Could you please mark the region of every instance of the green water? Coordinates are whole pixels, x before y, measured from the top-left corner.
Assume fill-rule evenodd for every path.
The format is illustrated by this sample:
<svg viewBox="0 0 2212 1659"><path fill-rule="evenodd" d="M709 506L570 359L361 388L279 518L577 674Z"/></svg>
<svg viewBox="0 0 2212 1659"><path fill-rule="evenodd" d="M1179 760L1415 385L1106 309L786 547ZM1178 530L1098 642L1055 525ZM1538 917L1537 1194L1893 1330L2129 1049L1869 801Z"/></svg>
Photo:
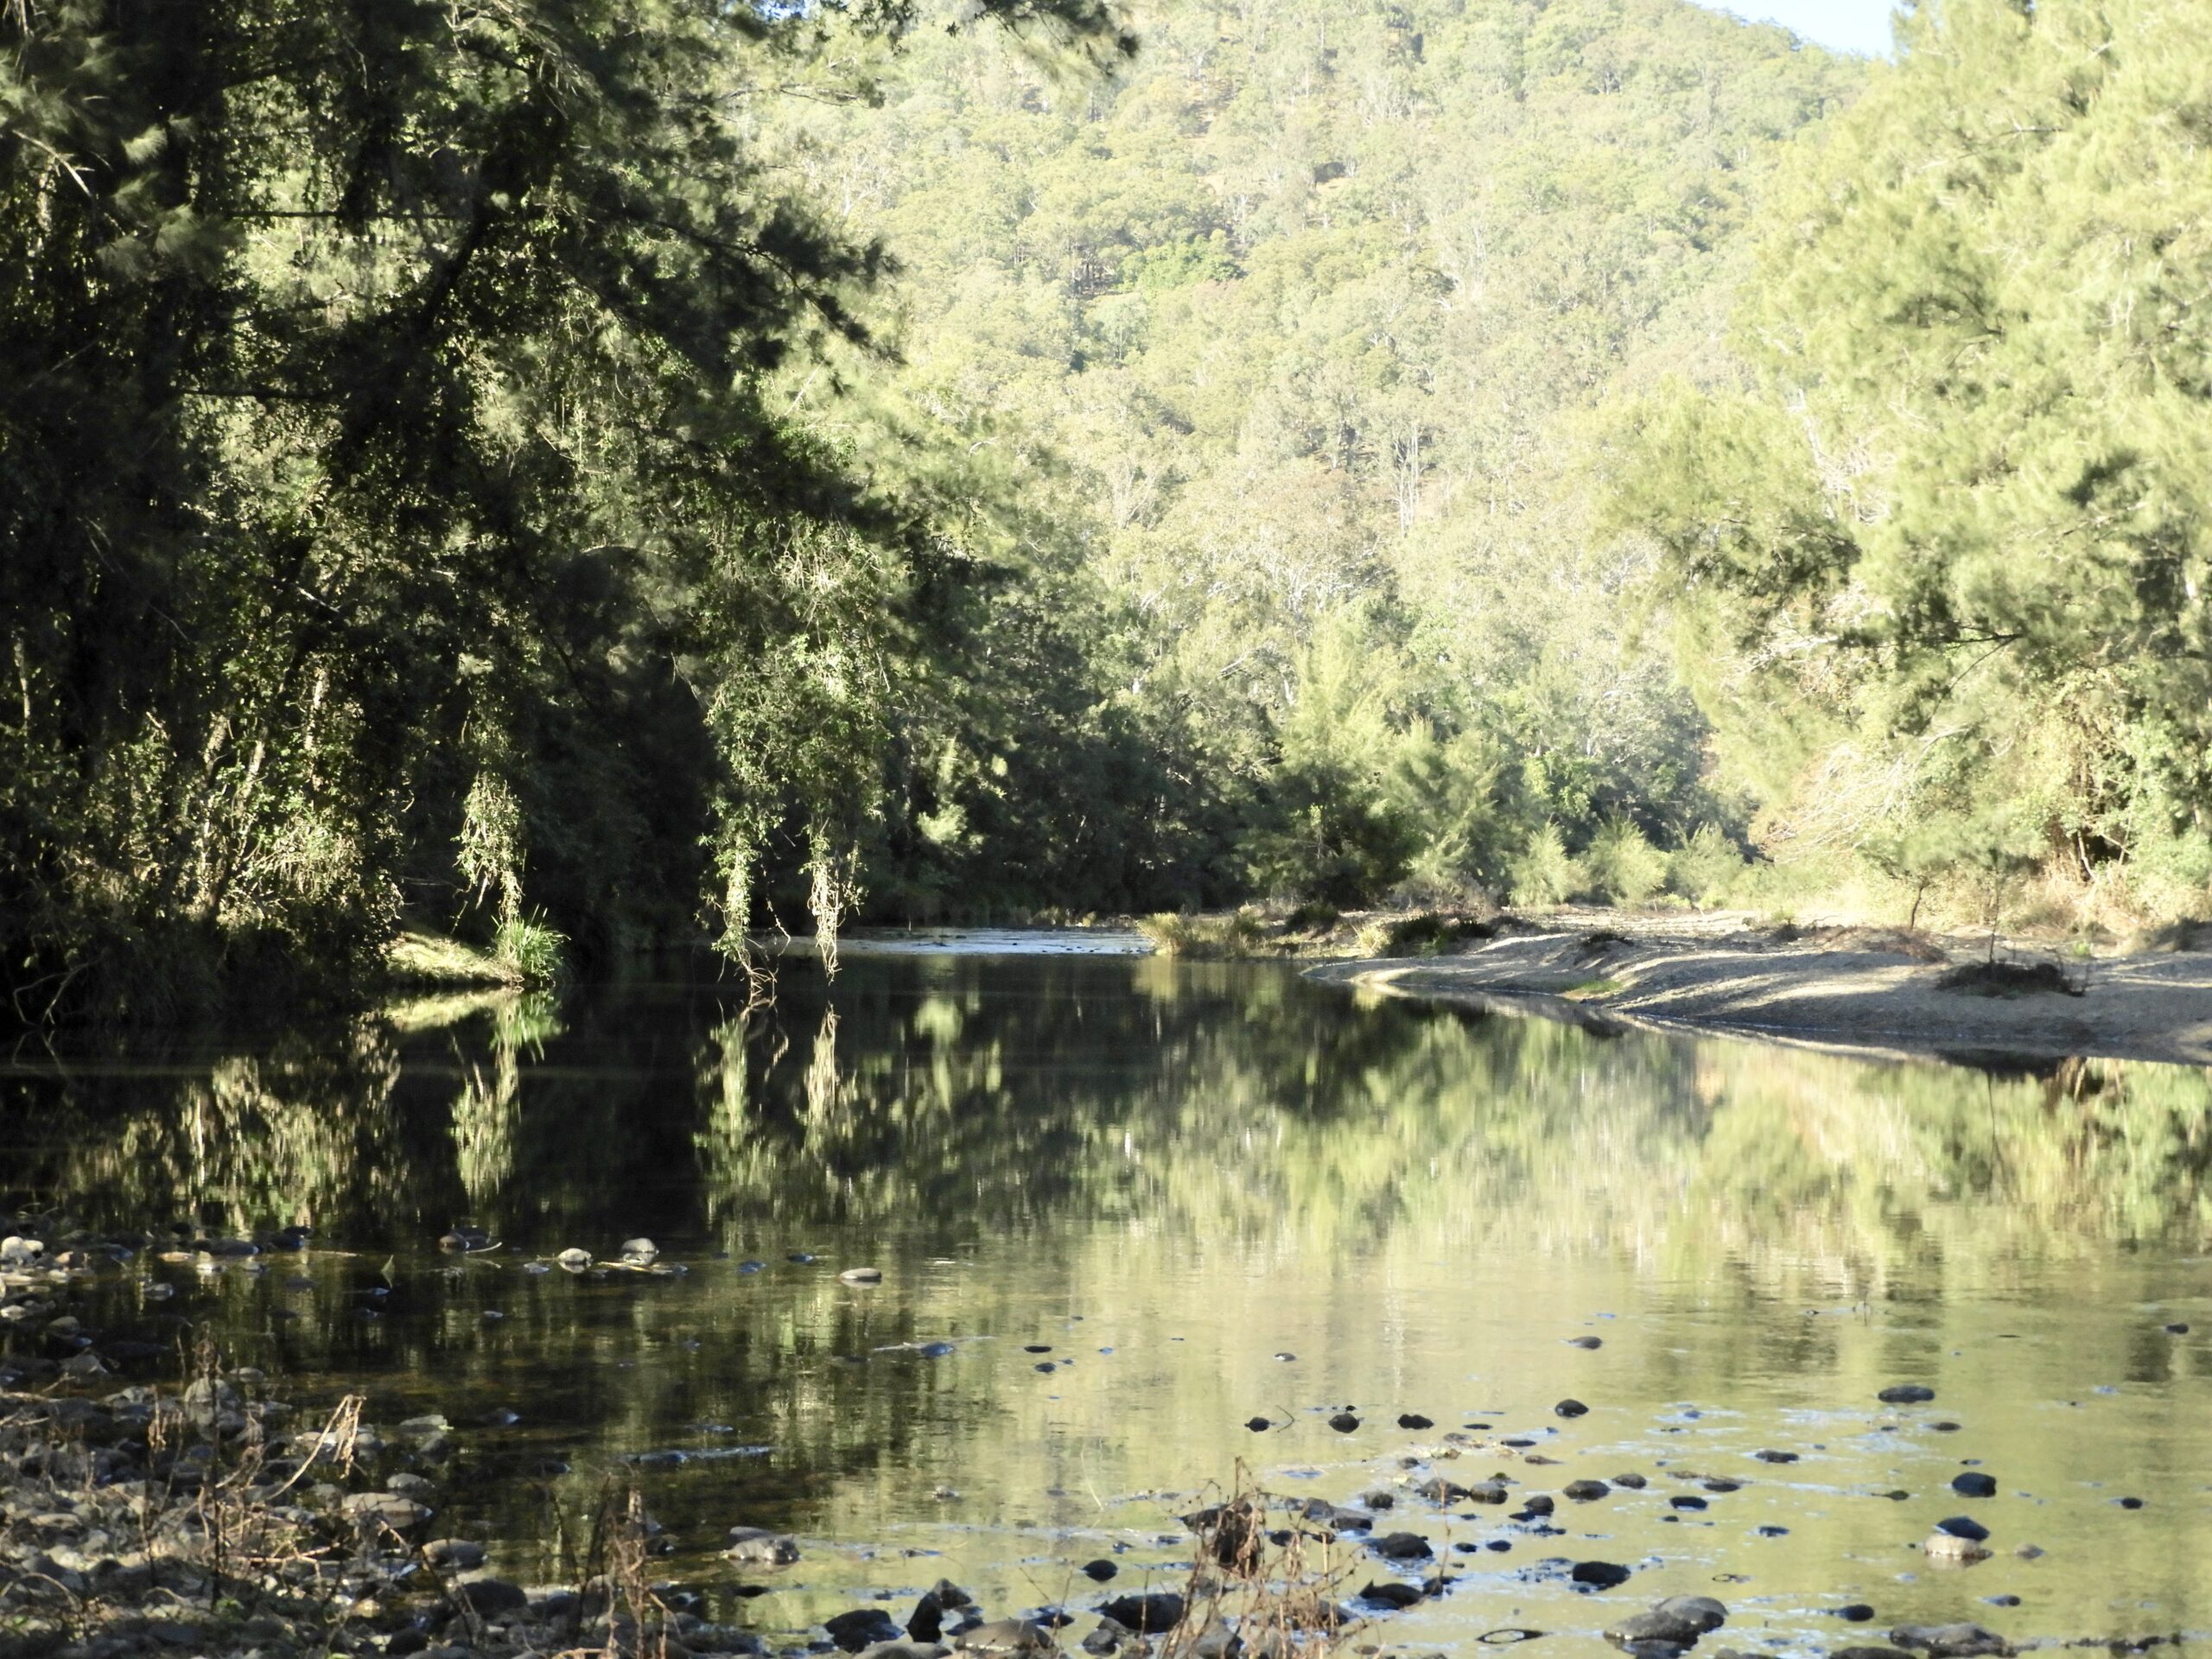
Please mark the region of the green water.
<svg viewBox="0 0 2212 1659"><path fill-rule="evenodd" d="M794 961L774 1009L744 1016L734 986L664 986L541 1006L449 1003L221 1051L18 1056L4 1079L0 1189L103 1226L245 1235L310 1222L315 1249L213 1272L147 1257L91 1293L87 1323L141 1338L201 1320L302 1402L364 1387L375 1421L442 1409L460 1427L464 1460L434 1531L486 1535L513 1576L551 1573L551 1509L582 1511L612 1472L637 1480L675 1547L662 1570L779 1641L818 1638L822 1616L951 1576L996 1614L1103 1599L1072 1566L1114 1555L1119 1591L1180 1581L1191 1554L1173 1516L1243 1465L1275 1491L1339 1500L1395 1489L1389 1524L1430 1535L1455 1582L1359 1639L1385 1648L1465 1648L1498 1625L1535 1626L1560 1651L1662 1593L1714 1592L1734 1610L1727 1643L1823 1651L1908 1622L1971 1618L2019 1639L2212 1630L2211 1088L2204 1073L2097 1062L2033 1077L1859 1063L1779 1047L1633 1037L1358 999L1269 966L933 949L847 956L834 988ZM1650 1485L1559 1508L1552 1535L1493 1510L1438 1510L1395 1483L1508 1474L1534 1492L1633 1470ZM524 1262L575 1244L604 1257L632 1234L653 1237L679 1276L525 1272ZM1935 1520L1967 1512L1991 1528L1994 1559L1965 1570L1932 1567L1917 1548ZM771 1579L714 1555L734 1523L791 1530L804 1557ZM1402 1465L1471 1422L1557 1462L1470 1445L1455 1461ZM504 1240L500 1250L456 1262L435 1240L464 1217ZM1619 1591L1579 1592L1562 1564L1595 1558L1636 1568ZM1969 1501L1947 1487L1969 1459L1999 1479L1999 1497ZM1897 1382L1932 1385L1933 1405L1887 1408L1873 1396ZM1879 1610L1877 1626L1846 1626L1830 1610L1857 1599ZM857 1264L883 1270L871 1289L837 1281Z"/></svg>

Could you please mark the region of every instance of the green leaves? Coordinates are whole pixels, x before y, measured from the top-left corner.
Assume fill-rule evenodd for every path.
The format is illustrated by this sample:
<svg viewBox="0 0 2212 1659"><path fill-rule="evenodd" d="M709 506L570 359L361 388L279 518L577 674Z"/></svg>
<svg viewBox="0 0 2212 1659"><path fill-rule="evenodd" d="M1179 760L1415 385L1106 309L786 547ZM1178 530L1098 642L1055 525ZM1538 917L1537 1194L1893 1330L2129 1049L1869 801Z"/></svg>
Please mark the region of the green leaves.
<svg viewBox="0 0 2212 1659"><path fill-rule="evenodd" d="M1640 455L1614 497L1616 514L1662 542L1675 575L1742 652L1732 688L1709 683L1708 709L1731 724L1770 721L1778 690L1828 730L1809 769L1769 791L1771 803L1885 865L1921 867L1922 823L1951 823L1959 847L2034 846L2076 877L2185 830L2181 804L2202 799L2207 721L2204 590L2212 454L2202 442L2203 359L2168 343L2201 334L2202 258L2212 185L2183 132L2212 82L2212 54L2188 8L2156 0L2019 6L1977 0L1920 10L1908 28L1904 58L1797 160L1767 219L1762 270L1739 318L1762 383L1749 397L1670 392L1649 419Z"/></svg>

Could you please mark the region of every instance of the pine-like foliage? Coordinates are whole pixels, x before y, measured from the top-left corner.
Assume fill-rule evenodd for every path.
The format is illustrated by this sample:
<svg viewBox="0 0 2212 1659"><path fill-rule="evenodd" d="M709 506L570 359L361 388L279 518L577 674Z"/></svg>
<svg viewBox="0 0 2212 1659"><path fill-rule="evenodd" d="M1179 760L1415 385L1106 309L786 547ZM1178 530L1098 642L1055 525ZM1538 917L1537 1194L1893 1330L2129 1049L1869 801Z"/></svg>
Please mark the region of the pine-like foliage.
<svg viewBox="0 0 2212 1659"><path fill-rule="evenodd" d="M2188 0L1926 0L1903 29L1903 55L1860 103L1806 146L1767 218L1764 267L1738 331L1760 373L1753 391L1648 404L1639 456L1618 498L1621 518L1658 536L1682 585L1700 599L1688 652L1738 771L1769 800L1771 842L1852 848L1909 881L2037 861L2092 884L2120 873L2138 902L2189 903L2212 870L2203 811L2212 790L2211 501L2212 33Z"/></svg>

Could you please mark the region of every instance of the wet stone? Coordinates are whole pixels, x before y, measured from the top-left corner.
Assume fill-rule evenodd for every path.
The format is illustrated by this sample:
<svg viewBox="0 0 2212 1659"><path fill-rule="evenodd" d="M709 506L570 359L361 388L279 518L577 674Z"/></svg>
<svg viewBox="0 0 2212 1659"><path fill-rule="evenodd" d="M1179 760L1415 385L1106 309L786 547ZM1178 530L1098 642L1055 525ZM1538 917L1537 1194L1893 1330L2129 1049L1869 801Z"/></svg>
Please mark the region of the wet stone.
<svg viewBox="0 0 2212 1659"><path fill-rule="evenodd" d="M1554 1408L1554 1414L1563 1418L1578 1418L1587 1414L1589 1408L1579 1400L1570 1397L1559 1402Z"/></svg>
<svg viewBox="0 0 2212 1659"><path fill-rule="evenodd" d="M731 1529L726 1537L724 1554L735 1560L767 1565L785 1565L799 1560L799 1549L791 1538L758 1528L739 1527Z"/></svg>
<svg viewBox="0 0 2212 1659"><path fill-rule="evenodd" d="M1106 1582L1117 1575L1118 1566L1109 1560L1100 1558L1085 1564L1081 1570L1086 1576L1097 1582Z"/></svg>
<svg viewBox="0 0 2212 1659"><path fill-rule="evenodd" d="M1985 1541L1990 1535L1987 1528L1969 1516L1959 1516L1946 1518L1937 1522L1936 1529L1938 1533L1976 1542Z"/></svg>
<svg viewBox="0 0 2212 1659"><path fill-rule="evenodd" d="M1181 1623L1185 1611L1184 1599L1175 1592L1161 1592L1147 1594L1122 1596L1108 1603L1100 1610L1106 1617L1130 1630L1142 1634L1156 1634L1171 1630Z"/></svg>
<svg viewBox="0 0 2212 1659"><path fill-rule="evenodd" d="M1880 1402L1891 1404L1927 1403L1936 1399L1935 1389L1923 1385L1915 1384L1900 1384L1884 1389L1876 1396Z"/></svg>
<svg viewBox="0 0 2212 1659"><path fill-rule="evenodd" d="M1424 1599L1422 1592L1414 1586L1395 1581L1370 1582L1357 1592L1360 1599L1397 1610L1413 1605Z"/></svg>
<svg viewBox="0 0 2212 1659"><path fill-rule="evenodd" d="M1390 1560L1428 1559L1433 1553L1428 1541L1418 1535L1408 1532L1394 1532L1375 1540L1370 1546L1377 1554Z"/></svg>
<svg viewBox="0 0 2212 1659"><path fill-rule="evenodd" d="M486 1578L465 1581L454 1590L454 1599L480 1617L523 1609L528 1605L528 1595L519 1586L496 1579Z"/></svg>
<svg viewBox="0 0 2212 1659"><path fill-rule="evenodd" d="M868 1647L898 1641L903 1634L890 1616L880 1606L849 1611L824 1619L823 1627L838 1647L847 1653L857 1653Z"/></svg>
<svg viewBox="0 0 2212 1659"><path fill-rule="evenodd" d="M1929 1654L1932 1659L1972 1659L1975 1656L2009 1654L2009 1645L2000 1637L1978 1625L1965 1622L1938 1626L1912 1625L1897 1627L1890 1632L1891 1641L1897 1648Z"/></svg>
<svg viewBox="0 0 2212 1659"><path fill-rule="evenodd" d="M1626 1582L1631 1575L1631 1570L1625 1566L1599 1560L1586 1560L1574 1564L1568 1575L1573 1583L1603 1588L1615 1587Z"/></svg>
<svg viewBox="0 0 2212 1659"><path fill-rule="evenodd" d="M1350 1412L1340 1412L1328 1419L1329 1427L1340 1433L1348 1433L1357 1430L1360 1426L1360 1420Z"/></svg>
<svg viewBox="0 0 2212 1659"><path fill-rule="evenodd" d="M1996 1497L1998 1490L1997 1481L1992 1477L1980 1471L1968 1471L1955 1476L1950 1483L1951 1490L1959 1496L1973 1498L1985 1498Z"/></svg>
<svg viewBox="0 0 2212 1659"><path fill-rule="evenodd" d="M1398 1427L1408 1430L1425 1430L1433 1427L1433 1420L1419 1414L1401 1414L1397 1420Z"/></svg>
<svg viewBox="0 0 2212 1659"><path fill-rule="evenodd" d="M1611 1489L1605 1481L1592 1479L1579 1479L1569 1483L1562 1489L1563 1496L1574 1502L1590 1502L1607 1496Z"/></svg>

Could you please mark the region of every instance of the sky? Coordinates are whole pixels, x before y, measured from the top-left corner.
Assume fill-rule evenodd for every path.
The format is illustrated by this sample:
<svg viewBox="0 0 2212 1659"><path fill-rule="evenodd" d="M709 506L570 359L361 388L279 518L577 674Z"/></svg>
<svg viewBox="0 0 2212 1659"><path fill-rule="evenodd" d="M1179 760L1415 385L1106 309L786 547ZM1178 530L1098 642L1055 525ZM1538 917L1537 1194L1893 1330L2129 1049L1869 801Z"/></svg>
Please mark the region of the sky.
<svg viewBox="0 0 2212 1659"><path fill-rule="evenodd" d="M1779 23L1803 37L1829 48L1872 55L1887 55L1891 48L1890 19L1893 0L1702 0L1705 3L1748 19Z"/></svg>

